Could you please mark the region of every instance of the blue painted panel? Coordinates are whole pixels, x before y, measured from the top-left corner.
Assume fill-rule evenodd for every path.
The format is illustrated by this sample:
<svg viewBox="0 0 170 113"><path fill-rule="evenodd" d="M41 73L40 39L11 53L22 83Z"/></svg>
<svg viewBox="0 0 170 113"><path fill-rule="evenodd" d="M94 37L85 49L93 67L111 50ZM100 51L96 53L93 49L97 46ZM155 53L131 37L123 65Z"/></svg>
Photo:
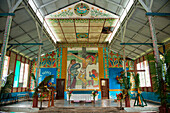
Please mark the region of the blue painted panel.
<svg viewBox="0 0 170 113"><path fill-rule="evenodd" d="M56 88L56 80L57 68L41 68L40 71L40 76L38 80L38 84L39 83L43 80L44 80L45 77L50 75L54 75L54 79L53 77L49 82L51 82L53 87ZM48 85L47 85L48 87L50 86Z"/></svg>
<svg viewBox="0 0 170 113"><path fill-rule="evenodd" d="M160 102L160 98L159 100L158 97L160 95L158 95L153 92L143 92L141 93L144 99L149 100Z"/></svg>
<svg viewBox="0 0 170 113"><path fill-rule="evenodd" d="M120 72L123 71L123 68L109 68L109 88L112 89L121 89L121 87L119 83L117 82L116 78L117 74L119 77L121 75ZM129 70L129 68L126 68L126 70Z"/></svg>
<svg viewBox="0 0 170 113"><path fill-rule="evenodd" d="M71 93L76 94L92 94L92 91L74 91Z"/></svg>
<svg viewBox="0 0 170 113"><path fill-rule="evenodd" d="M64 91L64 99L67 99L67 91Z"/></svg>
<svg viewBox="0 0 170 113"><path fill-rule="evenodd" d="M137 91L131 91L130 96L131 99L135 99L136 96L135 96L137 93Z"/></svg>
<svg viewBox="0 0 170 113"><path fill-rule="evenodd" d="M35 92L29 92L29 97L32 98L33 97L33 93Z"/></svg>
<svg viewBox="0 0 170 113"><path fill-rule="evenodd" d="M101 91L98 91L98 95L99 93L98 98L99 99L101 99Z"/></svg>
<svg viewBox="0 0 170 113"><path fill-rule="evenodd" d="M116 94L117 93L118 94L123 92L120 91L110 91L109 94L109 99L117 99Z"/></svg>

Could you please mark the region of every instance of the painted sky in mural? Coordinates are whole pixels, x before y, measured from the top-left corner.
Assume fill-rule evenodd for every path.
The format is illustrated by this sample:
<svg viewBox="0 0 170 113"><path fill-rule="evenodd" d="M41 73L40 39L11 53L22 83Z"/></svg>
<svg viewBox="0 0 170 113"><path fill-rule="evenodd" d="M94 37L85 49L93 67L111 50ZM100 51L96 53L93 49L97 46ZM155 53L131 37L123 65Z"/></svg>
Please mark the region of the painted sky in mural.
<svg viewBox="0 0 170 113"><path fill-rule="evenodd" d="M67 89L99 89L99 78L98 61L98 48L88 48L82 47L84 48L70 48L68 49L67 60Z"/></svg>

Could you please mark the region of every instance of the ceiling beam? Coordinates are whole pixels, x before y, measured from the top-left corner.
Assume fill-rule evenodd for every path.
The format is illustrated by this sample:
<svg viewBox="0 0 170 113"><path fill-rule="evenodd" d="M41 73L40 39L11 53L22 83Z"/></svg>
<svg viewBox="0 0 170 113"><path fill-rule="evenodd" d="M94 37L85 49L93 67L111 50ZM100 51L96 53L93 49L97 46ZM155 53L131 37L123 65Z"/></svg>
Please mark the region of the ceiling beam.
<svg viewBox="0 0 170 113"><path fill-rule="evenodd" d="M61 24L58 18L57 21L58 19L58 23L61 29L63 35L66 42L67 44L68 42L66 38L62 27L61 28Z"/></svg>
<svg viewBox="0 0 170 113"><path fill-rule="evenodd" d="M16 4L12 7L8 8L10 9L9 12L14 12L20 4L22 1L23 0L18 0Z"/></svg>
<svg viewBox="0 0 170 113"><path fill-rule="evenodd" d="M106 0L106 1L119 7L125 10L125 8L121 5L111 0Z"/></svg>
<svg viewBox="0 0 170 113"><path fill-rule="evenodd" d="M8 43L8 45L43 45L43 43ZM1 46L3 44L1 43L0 43Z"/></svg>
<svg viewBox="0 0 170 113"><path fill-rule="evenodd" d="M143 26L150 28L149 26L142 23L143 22L137 21L140 19L138 17L138 20L136 18L135 20L136 16L135 18L131 18L130 20L131 22L131 20L140 24ZM159 29L155 27L156 31L169 35L170 35L170 34Z"/></svg>
<svg viewBox="0 0 170 113"><path fill-rule="evenodd" d="M147 11L146 16L170 16L170 13L160 13L152 12L148 12Z"/></svg>
<svg viewBox="0 0 170 113"><path fill-rule="evenodd" d="M0 13L0 16L15 16L15 13Z"/></svg>
<svg viewBox="0 0 170 113"><path fill-rule="evenodd" d="M48 2L40 6L39 9L43 8L44 7L53 3L57 2L59 0L54 0L49 2Z"/></svg>
<svg viewBox="0 0 170 113"><path fill-rule="evenodd" d="M151 45L152 47L153 43L120 43L120 45ZM164 43L156 43L159 45L164 45Z"/></svg>

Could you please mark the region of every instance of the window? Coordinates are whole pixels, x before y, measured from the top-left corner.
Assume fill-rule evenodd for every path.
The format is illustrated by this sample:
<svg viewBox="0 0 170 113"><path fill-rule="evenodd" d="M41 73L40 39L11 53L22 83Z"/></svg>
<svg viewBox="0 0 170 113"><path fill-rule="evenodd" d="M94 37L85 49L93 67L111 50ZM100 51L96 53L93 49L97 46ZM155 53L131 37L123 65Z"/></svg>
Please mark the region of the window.
<svg viewBox="0 0 170 113"><path fill-rule="evenodd" d="M148 61L144 60L146 61L141 62L137 64L137 70L146 70L143 72L138 72L139 74L140 83L140 87L151 87L150 78L149 70L149 66Z"/></svg>
<svg viewBox="0 0 170 113"><path fill-rule="evenodd" d="M28 79L29 67L29 65L27 64L25 64L25 71L24 76L23 87L27 87Z"/></svg>
<svg viewBox="0 0 170 113"><path fill-rule="evenodd" d="M16 62L15 74L13 87L27 87L28 76L29 70L29 65L21 62L19 61Z"/></svg>

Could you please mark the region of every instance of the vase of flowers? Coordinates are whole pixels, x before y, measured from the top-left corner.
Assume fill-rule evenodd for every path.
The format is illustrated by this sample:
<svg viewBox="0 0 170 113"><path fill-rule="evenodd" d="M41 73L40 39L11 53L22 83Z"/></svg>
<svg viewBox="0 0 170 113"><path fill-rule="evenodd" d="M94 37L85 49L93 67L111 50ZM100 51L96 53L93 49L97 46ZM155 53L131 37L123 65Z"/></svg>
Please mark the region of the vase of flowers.
<svg viewBox="0 0 170 113"><path fill-rule="evenodd" d="M70 99L73 91L68 90L70 91L67 92L69 99L69 103L71 100Z"/></svg>
<svg viewBox="0 0 170 113"><path fill-rule="evenodd" d="M40 95L40 103L41 101L40 106L40 111L42 108L42 103L43 99L47 97L47 95L42 93Z"/></svg>
<svg viewBox="0 0 170 113"><path fill-rule="evenodd" d="M98 91L96 90L91 92L93 93L92 94L94 102L95 104L95 98L98 94Z"/></svg>
<svg viewBox="0 0 170 113"><path fill-rule="evenodd" d="M118 109L122 110L123 108L122 109L122 104L123 94L121 93L117 94L116 92L117 100L119 103L120 101L120 108Z"/></svg>

